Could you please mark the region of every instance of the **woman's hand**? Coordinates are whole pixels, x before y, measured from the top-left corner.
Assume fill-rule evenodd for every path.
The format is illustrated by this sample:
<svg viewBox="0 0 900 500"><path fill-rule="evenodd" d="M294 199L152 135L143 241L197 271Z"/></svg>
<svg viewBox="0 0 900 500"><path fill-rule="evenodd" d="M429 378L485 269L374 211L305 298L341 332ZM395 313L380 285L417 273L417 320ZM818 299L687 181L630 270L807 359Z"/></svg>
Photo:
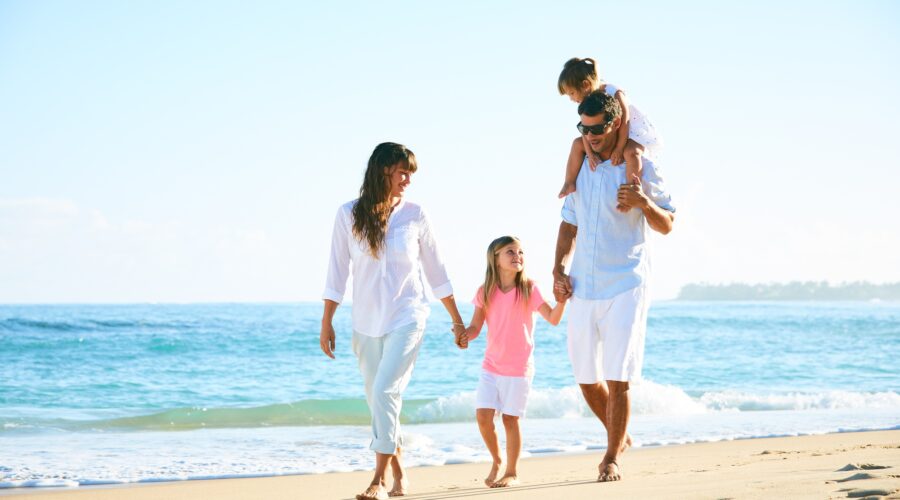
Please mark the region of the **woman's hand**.
<svg viewBox="0 0 900 500"><path fill-rule="evenodd" d="M320 336L320 348L329 358L336 359L333 353L335 349L335 331L330 321L328 322L323 321Z"/></svg>

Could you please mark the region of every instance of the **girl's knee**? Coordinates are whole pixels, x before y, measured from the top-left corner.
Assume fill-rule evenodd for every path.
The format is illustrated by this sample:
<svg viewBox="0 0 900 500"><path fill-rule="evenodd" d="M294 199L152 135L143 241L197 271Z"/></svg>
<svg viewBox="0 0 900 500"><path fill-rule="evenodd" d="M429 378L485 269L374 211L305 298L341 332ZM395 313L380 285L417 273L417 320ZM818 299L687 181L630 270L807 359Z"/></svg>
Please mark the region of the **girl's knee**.
<svg viewBox="0 0 900 500"><path fill-rule="evenodd" d="M643 155L644 149L642 145L634 141L629 139L626 144L625 148L624 153L626 157L639 158L642 153Z"/></svg>
<svg viewBox="0 0 900 500"><path fill-rule="evenodd" d="M502 420L505 426L517 425L518 423L519 417L505 414L502 415Z"/></svg>
<svg viewBox="0 0 900 500"><path fill-rule="evenodd" d="M479 426L484 427L492 427L493 425L495 410L491 409L476 409L476 419Z"/></svg>
<svg viewBox="0 0 900 500"><path fill-rule="evenodd" d="M579 138L574 139L572 145L572 151L579 152L583 152L584 150L584 143L582 137L577 137Z"/></svg>

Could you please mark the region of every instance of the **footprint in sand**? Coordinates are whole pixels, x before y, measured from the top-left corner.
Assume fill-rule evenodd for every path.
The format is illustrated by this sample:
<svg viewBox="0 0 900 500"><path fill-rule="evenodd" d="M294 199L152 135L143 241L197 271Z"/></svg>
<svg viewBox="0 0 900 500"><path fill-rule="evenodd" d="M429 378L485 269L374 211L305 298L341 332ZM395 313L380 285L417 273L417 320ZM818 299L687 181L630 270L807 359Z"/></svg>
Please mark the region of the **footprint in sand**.
<svg viewBox="0 0 900 500"><path fill-rule="evenodd" d="M847 496L850 498L860 498L877 497L881 497L890 495L895 492L884 489L855 489L848 491Z"/></svg>
<svg viewBox="0 0 900 500"><path fill-rule="evenodd" d="M890 476L884 477L867 472L859 472L848 477L832 481L835 483L842 483L861 480L890 480L887 484L876 481L876 484L868 484L866 488L845 488L837 491L845 494L850 498L856 498L883 497L897 493L896 485L891 480L896 476ZM838 472L879 470L891 468L891 467L873 464L856 464L850 463L838 470ZM883 488L884 485L889 485L889 488Z"/></svg>
<svg viewBox="0 0 900 500"><path fill-rule="evenodd" d="M851 463L837 470L836 472L850 471L857 470L875 470L886 469L890 466L884 466L872 464L853 464Z"/></svg>
<svg viewBox="0 0 900 500"><path fill-rule="evenodd" d="M858 480L873 479L877 479L880 477L869 473L858 473L843 479L839 479L835 481L839 483Z"/></svg>

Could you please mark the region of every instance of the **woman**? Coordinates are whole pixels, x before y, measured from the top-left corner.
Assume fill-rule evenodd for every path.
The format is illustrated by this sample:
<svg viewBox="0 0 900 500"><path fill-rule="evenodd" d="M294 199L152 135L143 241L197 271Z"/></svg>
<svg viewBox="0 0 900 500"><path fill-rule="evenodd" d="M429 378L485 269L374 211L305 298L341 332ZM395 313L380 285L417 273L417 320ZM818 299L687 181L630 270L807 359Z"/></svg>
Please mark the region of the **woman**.
<svg viewBox="0 0 900 500"><path fill-rule="evenodd" d="M377 146L370 157L358 199L341 206L335 219L320 338L321 350L334 359L335 337L332 318L343 297L352 262L353 290L352 324L353 328L352 348L358 358L372 420L373 439L369 447L376 453L375 474L370 486L356 499L376 499L405 495L408 484L401 462L401 436L399 419L402 402L401 396L409 381L421 342L429 309L424 292L423 273L452 319L455 338L460 339L465 330L444 265L438 253L429 220L418 205L404 201L404 194L417 167L414 154L401 144L383 143ZM395 480L392 489L387 493L385 475L389 464Z"/></svg>

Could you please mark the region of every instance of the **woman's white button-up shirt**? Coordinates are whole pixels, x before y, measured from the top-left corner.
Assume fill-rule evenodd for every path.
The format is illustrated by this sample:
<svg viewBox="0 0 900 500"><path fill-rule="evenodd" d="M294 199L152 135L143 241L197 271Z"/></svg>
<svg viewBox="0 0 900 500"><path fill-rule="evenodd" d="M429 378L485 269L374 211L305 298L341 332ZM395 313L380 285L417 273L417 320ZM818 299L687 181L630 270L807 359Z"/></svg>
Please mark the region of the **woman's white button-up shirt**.
<svg viewBox="0 0 900 500"><path fill-rule="evenodd" d="M402 201L395 207L387 223L384 246L377 258L373 256L367 243L356 238L352 232L352 209L355 200L341 205L335 218L326 287L322 298L339 303L343 301L349 275L353 275L352 314L353 329L364 335L378 337L404 326L415 323L423 327L430 310L424 291L423 274L431 286L434 296L439 299L452 295L453 291L443 262L440 257L429 220L421 207L413 203Z"/></svg>

